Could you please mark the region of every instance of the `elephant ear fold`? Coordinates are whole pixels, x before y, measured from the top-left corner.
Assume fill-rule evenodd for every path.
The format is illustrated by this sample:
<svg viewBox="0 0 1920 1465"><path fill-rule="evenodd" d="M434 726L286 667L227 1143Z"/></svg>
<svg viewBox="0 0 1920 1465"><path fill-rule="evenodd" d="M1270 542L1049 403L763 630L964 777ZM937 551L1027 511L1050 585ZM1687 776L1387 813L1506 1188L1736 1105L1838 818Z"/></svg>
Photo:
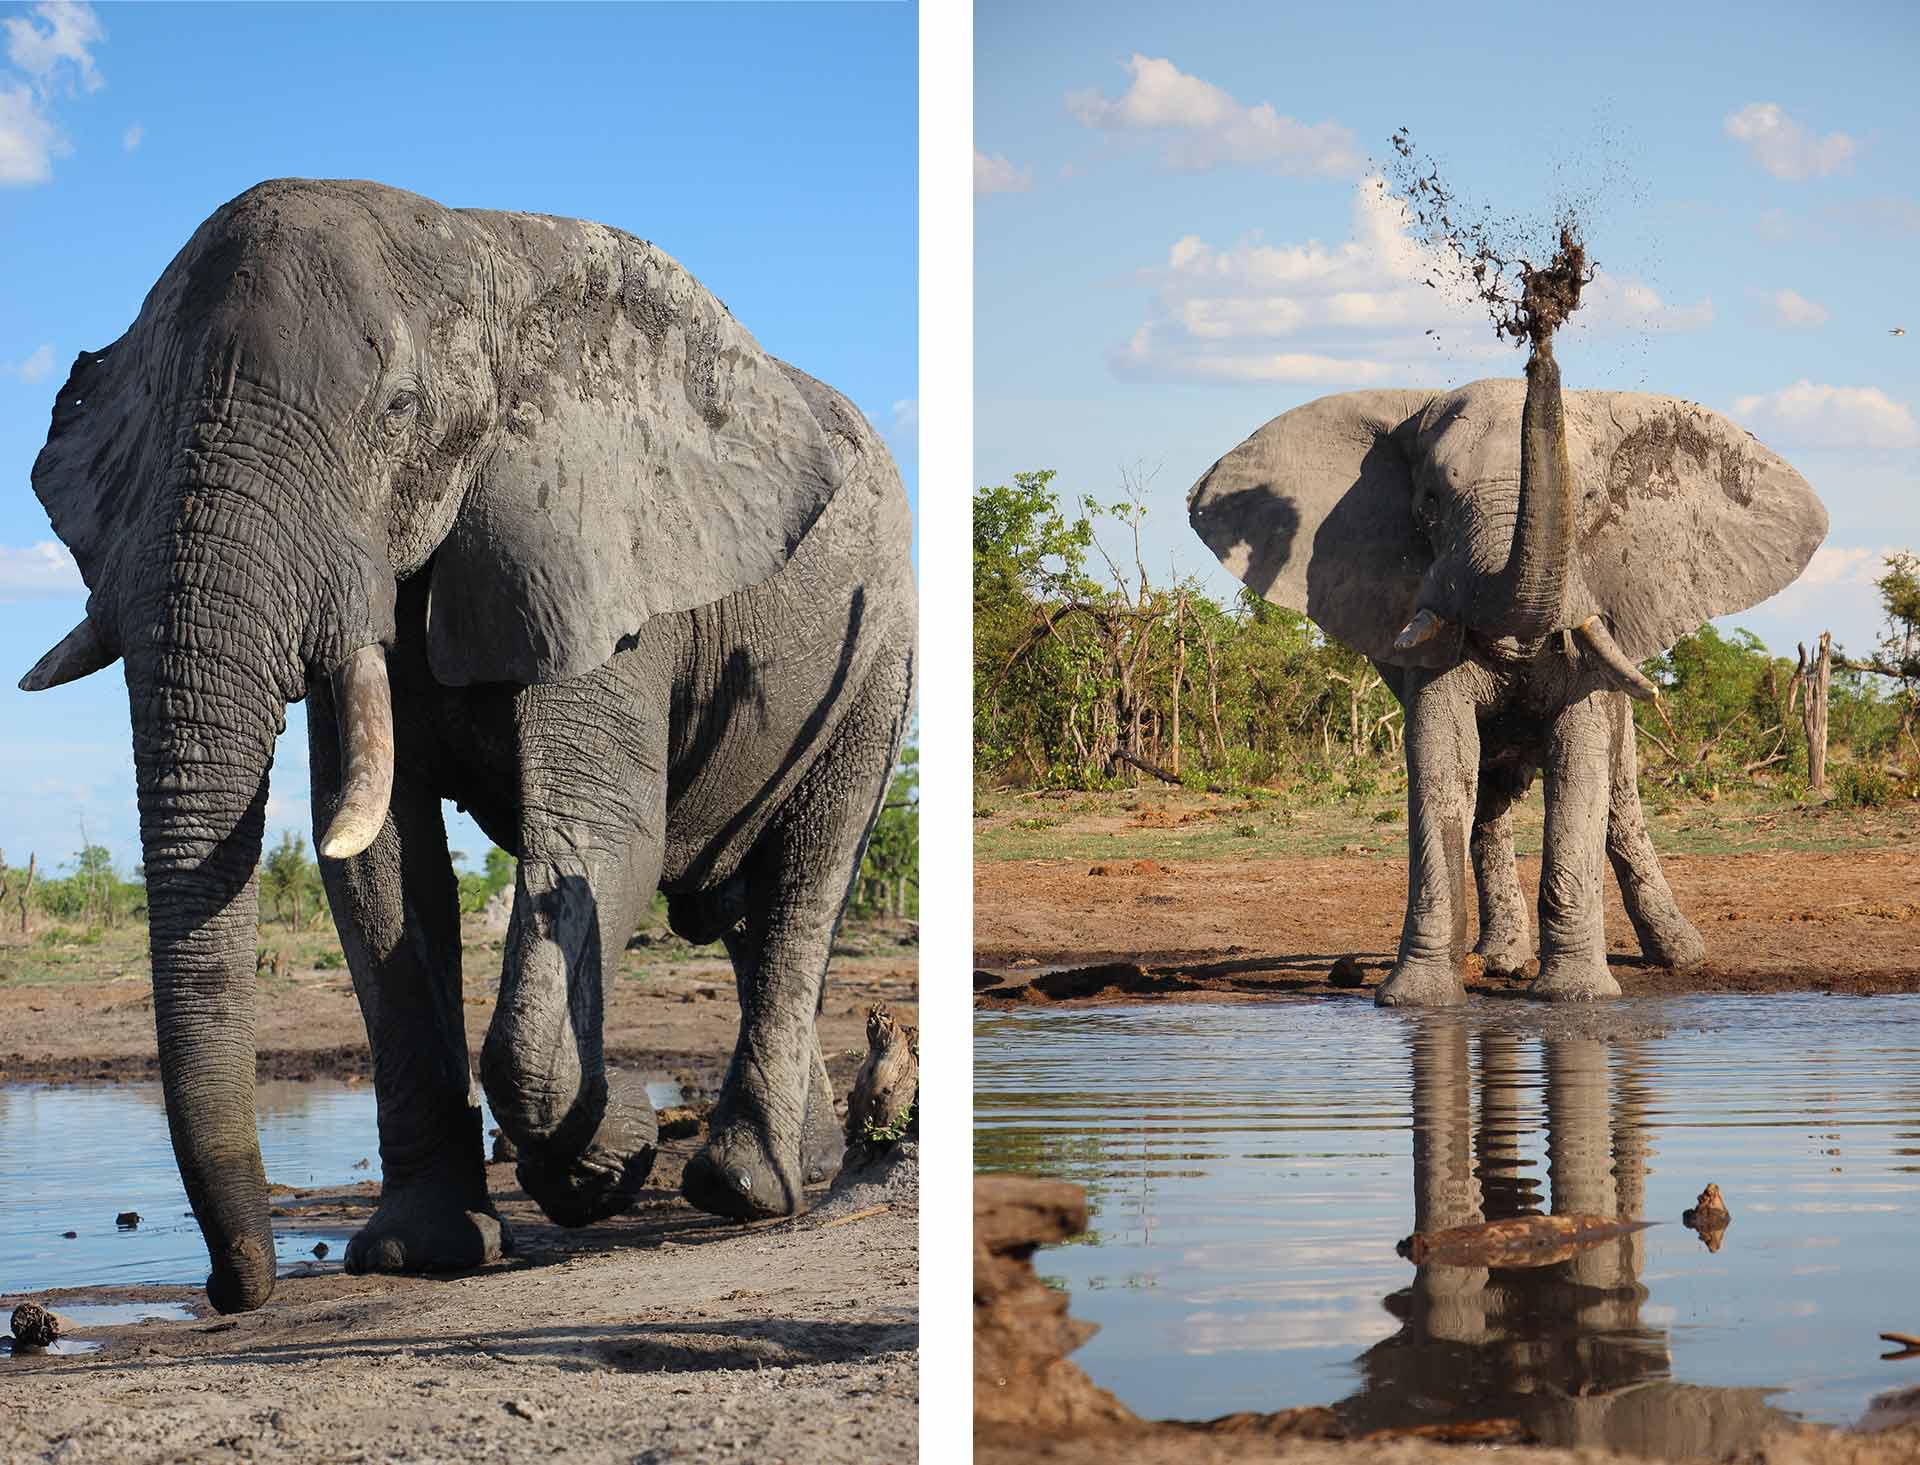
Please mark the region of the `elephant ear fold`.
<svg viewBox="0 0 1920 1465"><path fill-rule="evenodd" d="M1323 397L1276 417L1213 465L1189 491L1189 516L1193 529L1228 570L1272 603L1305 613L1329 636L1377 660L1407 665L1424 654L1395 651L1393 641L1412 616L1423 576L1433 557L1413 514L1414 473L1408 451L1415 419L1431 401L1428 392L1378 389Z"/></svg>
<svg viewBox="0 0 1920 1465"><path fill-rule="evenodd" d="M1634 393L1568 393L1570 455L1580 493L1580 541L1585 584L1625 657L1636 663L1661 652L1714 617L1745 609L1781 591L1801 574L1827 533L1827 514L1804 477L1735 423L1705 408L1676 398Z"/></svg>
<svg viewBox="0 0 1920 1465"><path fill-rule="evenodd" d="M578 280L537 300L522 321L509 379L502 382L504 429L432 563L428 611L429 665L442 684L550 682L576 676L603 664L654 616L707 604L771 578L787 563L843 480L824 436L792 381L720 304L667 256L635 239L598 229Z"/></svg>

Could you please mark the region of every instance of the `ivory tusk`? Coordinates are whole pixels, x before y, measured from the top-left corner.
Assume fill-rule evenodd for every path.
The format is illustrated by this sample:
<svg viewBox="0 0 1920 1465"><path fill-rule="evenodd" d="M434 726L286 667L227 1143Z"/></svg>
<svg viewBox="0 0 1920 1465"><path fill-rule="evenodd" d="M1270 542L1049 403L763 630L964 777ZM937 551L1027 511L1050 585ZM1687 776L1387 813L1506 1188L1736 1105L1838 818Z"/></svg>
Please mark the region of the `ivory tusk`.
<svg viewBox="0 0 1920 1465"><path fill-rule="evenodd" d="M1610 679L1623 690L1641 700L1659 701L1659 690L1627 659L1614 640L1598 613L1586 617L1575 629L1601 662Z"/></svg>
<svg viewBox="0 0 1920 1465"><path fill-rule="evenodd" d="M340 746L342 774L340 798L325 834L319 842L319 854L332 859L346 859L363 852L372 842L385 822L392 791L395 755L391 696L383 647L376 644L360 648L331 675Z"/></svg>
<svg viewBox="0 0 1920 1465"><path fill-rule="evenodd" d="M1399 650L1413 649L1433 639L1450 627L1450 622L1429 609L1421 608L1395 638L1394 649Z"/></svg>
<svg viewBox="0 0 1920 1465"><path fill-rule="evenodd" d="M90 616L85 616L58 644L43 656L18 684L22 691L41 691L73 681L111 665L119 656L119 651L107 643Z"/></svg>

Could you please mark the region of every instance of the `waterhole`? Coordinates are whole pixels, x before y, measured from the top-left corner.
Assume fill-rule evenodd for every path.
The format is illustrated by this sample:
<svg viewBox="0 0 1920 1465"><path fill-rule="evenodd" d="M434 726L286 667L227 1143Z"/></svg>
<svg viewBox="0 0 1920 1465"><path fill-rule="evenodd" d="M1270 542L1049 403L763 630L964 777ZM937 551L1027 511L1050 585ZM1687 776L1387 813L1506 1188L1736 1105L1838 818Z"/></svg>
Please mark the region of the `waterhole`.
<svg viewBox="0 0 1920 1465"><path fill-rule="evenodd" d="M46 1289L204 1283L209 1261L176 1169L159 1083L91 1085L0 1085L0 1298L11 1302ZM380 1179L374 1092L367 1082L260 1082L257 1099L261 1151L269 1182L302 1190ZM339 1269L351 1232L275 1217L275 1244L281 1275ZM662 1074L649 1078L648 1095L661 1107L683 1102L682 1090ZM130 1212L139 1216L138 1225L118 1225L118 1217ZM324 1242L325 1258L312 1254Z"/></svg>
<svg viewBox="0 0 1920 1465"><path fill-rule="evenodd" d="M983 1013L976 1025L976 1166L1081 1183L1090 1194L1090 1232L1034 1257L1042 1277L1070 1292L1072 1313L1101 1327L1073 1359L1142 1417L1190 1419L1324 1403L1353 1430L1516 1417L1547 1443L1717 1455L1794 1418L1851 1426L1920 1383L1916 1362L1883 1360L1880 1331L1920 1332L1912 1244L1920 1195L1920 997L1635 999L1578 1011L1478 1000L1452 1013L1406 1014L1343 1000ZM1660 1222L1545 1268L1414 1267L1394 1249L1411 1232L1549 1211ZM1732 1221L1715 1239L1679 1221L1708 1183L1719 1185Z"/></svg>

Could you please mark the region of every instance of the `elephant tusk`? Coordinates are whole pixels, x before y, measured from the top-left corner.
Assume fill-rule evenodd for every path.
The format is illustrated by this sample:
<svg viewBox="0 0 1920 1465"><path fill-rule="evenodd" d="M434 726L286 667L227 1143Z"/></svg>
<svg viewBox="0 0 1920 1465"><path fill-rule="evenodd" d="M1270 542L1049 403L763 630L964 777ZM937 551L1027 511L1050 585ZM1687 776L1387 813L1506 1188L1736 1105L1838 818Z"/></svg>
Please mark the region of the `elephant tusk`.
<svg viewBox="0 0 1920 1465"><path fill-rule="evenodd" d="M1451 622L1427 608L1421 608L1404 628L1398 633L1393 644L1396 650L1411 650L1428 642L1451 627Z"/></svg>
<svg viewBox="0 0 1920 1465"><path fill-rule="evenodd" d="M367 849L385 823L392 791L395 757L391 695L383 647L377 644L363 647L332 673L332 682L343 769L340 798L325 835L319 841L319 854L332 859L347 859Z"/></svg>
<svg viewBox="0 0 1920 1465"><path fill-rule="evenodd" d="M19 682L20 690L32 692L44 690L70 682L103 669L119 658L119 651L107 642L89 615L83 618L56 646L47 652Z"/></svg>
<svg viewBox="0 0 1920 1465"><path fill-rule="evenodd" d="M1575 629L1598 658L1611 681L1634 697L1659 703L1659 690L1626 657L1611 636L1598 613L1586 617Z"/></svg>

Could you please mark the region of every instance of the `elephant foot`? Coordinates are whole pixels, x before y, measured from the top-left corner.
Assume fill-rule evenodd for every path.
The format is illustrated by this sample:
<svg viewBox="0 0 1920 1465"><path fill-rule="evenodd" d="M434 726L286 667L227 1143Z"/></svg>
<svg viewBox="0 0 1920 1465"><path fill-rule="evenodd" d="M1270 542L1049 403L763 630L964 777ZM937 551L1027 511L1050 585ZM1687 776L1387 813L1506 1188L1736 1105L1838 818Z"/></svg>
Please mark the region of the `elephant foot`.
<svg viewBox="0 0 1920 1465"><path fill-rule="evenodd" d="M386 1191L372 1219L349 1242L344 1263L348 1272L420 1273L465 1270L496 1261L513 1252L512 1231L483 1194L463 1205L446 1184L429 1181Z"/></svg>
<svg viewBox="0 0 1920 1465"><path fill-rule="evenodd" d="M657 1157L657 1119L641 1080L610 1073L607 1104L593 1139L584 1150L561 1157L539 1141L519 1140L516 1178L552 1221L566 1227L583 1227L626 1210L638 1197Z"/></svg>
<svg viewBox="0 0 1920 1465"><path fill-rule="evenodd" d="M1509 980L1537 975L1538 963L1533 954L1528 934L1523 930L1516 933L1495 931L1483 933L1473 951L1482 958L1484 976L1497 980Z"/></svg>
<svg viewBox="0 0 1920 1465"><path fill-rule="evenodd" d="M1589 1001L1621 996L1621 987L1606 966L1604 958L1553 956L1543 962L1539 976L1527 989L1527 996L1553 1001Z"/></svg>
<svg viewBox="0 0 1920 1465"><path fill-rule="evenodd" d="M764 1147L751 1124L735 1121L712 1131L705 1146L685 1167L681 1189L683 1197L694 1206L708 1213L742 1221L760 1220L795 1214L802 1208L802 1176L808 1168L806 1163L780 1162ZM819 1164L824 1176L824 1157Z"/></svg>
<svg viewBox="0 0 1920 1465"><path fill-rule="evenodd" d="M817 1056L806 1105L801 1141L801 1166L804 1183L811 1185L825 1183L839 1172L846 1149L846 1141L823 1062Z"/></svg>
<svg viewBox="0 0 1920 1465"><path fill-rule="evenodd" d="M1382 1006L1439 1007L1461 1005L1467 1000L1462 973L1449 963L1437 961L1399 961L1376 993L1376 1004Z"/></svg>
<svg viewBox="0 0 1920 1465"><path fill-rule="evenodd" d="M1643 955L1650 961L1673 970L1685 970L1702 964L1706 957L1706 944L1697 929L1683 917L1677 916L1655 929L1646 930L1642 938Z"/></svg>

